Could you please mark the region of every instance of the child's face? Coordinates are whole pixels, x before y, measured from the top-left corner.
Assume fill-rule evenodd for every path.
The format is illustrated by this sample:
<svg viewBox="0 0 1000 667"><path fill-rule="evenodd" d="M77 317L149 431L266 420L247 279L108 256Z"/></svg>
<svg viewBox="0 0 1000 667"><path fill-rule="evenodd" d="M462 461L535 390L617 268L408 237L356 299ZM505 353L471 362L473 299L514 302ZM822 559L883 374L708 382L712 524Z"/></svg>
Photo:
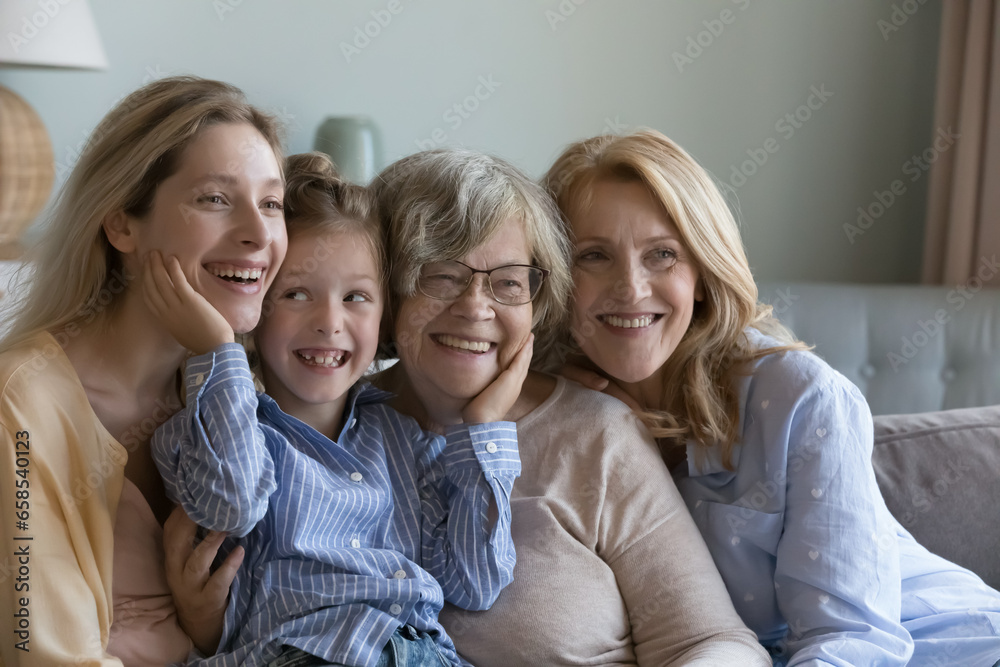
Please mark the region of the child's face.
<svg viewBox="0 0 1000 667"><path fill-rule="evenodd" d="M265 315L256 333L267 392L287 414L301 418L313 406L332 404L331 408L341 411L347 391L360 378L375 357L383 302L376 265L365 239L358 233L344 232L331 234L304 233L290 239L287 253L265 306Z"/></svg>

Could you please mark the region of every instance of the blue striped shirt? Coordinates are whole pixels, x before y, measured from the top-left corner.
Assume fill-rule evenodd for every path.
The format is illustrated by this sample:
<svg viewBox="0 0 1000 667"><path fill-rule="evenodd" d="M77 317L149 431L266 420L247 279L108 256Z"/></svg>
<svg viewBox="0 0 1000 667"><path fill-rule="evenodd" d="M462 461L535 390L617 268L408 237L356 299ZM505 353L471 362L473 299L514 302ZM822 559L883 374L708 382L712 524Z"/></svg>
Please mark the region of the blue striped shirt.
<svg viewBox="0 0 1000 667"><path fill-rule="evenodd" d="M168 495L202 526L242 537L227 540L226 551L241 543L247 553L232 588L219 654L197 663L205 665L258 665L268 663L286 644L333 662L373 666L392 633L404 623L435 635L444 654L460 665L454 646L437 619L445 600L466 609L487 609L511 579L516 556L510 534L510 493L520 468L515 425L509 422L449 427L445 437L422 431L415 421L394 411L383 401L389 395L361 382L350 391L336 443L280 409L270 397L255 392L243 348L232 343L189 360L185 372L186 407L158 429L153 438L153 456L164 478ZM491 499L499 511L491 529L489 514Z"/></svg>

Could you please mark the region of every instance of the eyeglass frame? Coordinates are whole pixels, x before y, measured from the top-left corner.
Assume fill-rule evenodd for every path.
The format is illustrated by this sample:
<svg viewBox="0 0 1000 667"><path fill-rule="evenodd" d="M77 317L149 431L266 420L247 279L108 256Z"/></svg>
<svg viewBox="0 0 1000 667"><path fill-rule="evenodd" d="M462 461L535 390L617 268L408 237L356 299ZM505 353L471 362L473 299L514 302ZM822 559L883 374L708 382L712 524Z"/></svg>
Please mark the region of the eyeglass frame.
<svg viewBox="0 0 1000 667"><path fill-rule="evenodd" d="M482 273L486 275L486 283L487 291L493 300L501 305L510 306L528 305L537 297L546 278L550 274L550 270L533 265L521 264L506 264L486 270L477 269L457 260L442 260L421 265L416 282L416 286L419 292L429 298L444 301L452 301L462 296L472 283L476 274ZM538 283L538 288L532 296L526 301L518 303L505 303L499 300L493 290L490 274L495 271L513 267L534 269L542 273ZM424 291L421 284L423 268L431 264L442 264L448 262L458 264L468 269L471 273L467 281L459 293L452 297L444 297L432 295Z"/></svg>

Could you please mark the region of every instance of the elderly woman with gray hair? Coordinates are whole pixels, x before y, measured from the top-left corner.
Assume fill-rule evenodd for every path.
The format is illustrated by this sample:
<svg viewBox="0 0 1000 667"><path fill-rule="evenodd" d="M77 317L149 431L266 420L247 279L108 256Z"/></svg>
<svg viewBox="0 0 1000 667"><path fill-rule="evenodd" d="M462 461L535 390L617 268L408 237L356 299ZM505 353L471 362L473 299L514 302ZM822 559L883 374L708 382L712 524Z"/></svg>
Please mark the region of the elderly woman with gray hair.
<svg viewBox="0 0 1000 667"><path fill-rule="evenodd" d="M473 613L447 607L441 618L463 657L476 665L637 664L770 665L770 659L738 617L701 537L687 511L648 431L624 403L547 373L532 371L507 419L517 422L523 472L511 497L512 531L517 553L514 581L489 611ZM395 407L434 431L461 421L462 408L498 376L534 332L534 368L545 368L565 319L571 285L568 244L552 201L539 187L505 161L465 151L435 150L408 156L388 167L375 181L391 269L387 323L383 331L400 362L383 373L377 382L396 394Z"/></svg>

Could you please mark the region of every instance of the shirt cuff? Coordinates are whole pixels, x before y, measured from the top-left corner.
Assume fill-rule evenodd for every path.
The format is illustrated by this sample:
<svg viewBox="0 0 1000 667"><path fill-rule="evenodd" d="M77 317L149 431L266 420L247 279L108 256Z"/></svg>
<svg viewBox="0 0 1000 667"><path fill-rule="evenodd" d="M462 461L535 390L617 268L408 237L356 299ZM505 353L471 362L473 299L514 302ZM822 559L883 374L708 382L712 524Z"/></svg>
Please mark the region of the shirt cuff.
<svg viewBox="0 0 1000 667"><path fill-rule="evenodd" d="M187 405L192 405L198 401L206 391L224 382L231 385L246 382L251 390L255 392L252 375L250 371L245 349L237 343L225 343L207 353L189 358L185 367L185 394Z"/></svg>
<svg viewBox="0 0 1000 667"><path fill-rule="evenodd" d="M449 467L472 467L488 472L519 475L521 471L521 463L518 450L516 424L512 422L494 422L483 424L449 426L445 433L447 443L443 455L445 465Z"/></svg>

